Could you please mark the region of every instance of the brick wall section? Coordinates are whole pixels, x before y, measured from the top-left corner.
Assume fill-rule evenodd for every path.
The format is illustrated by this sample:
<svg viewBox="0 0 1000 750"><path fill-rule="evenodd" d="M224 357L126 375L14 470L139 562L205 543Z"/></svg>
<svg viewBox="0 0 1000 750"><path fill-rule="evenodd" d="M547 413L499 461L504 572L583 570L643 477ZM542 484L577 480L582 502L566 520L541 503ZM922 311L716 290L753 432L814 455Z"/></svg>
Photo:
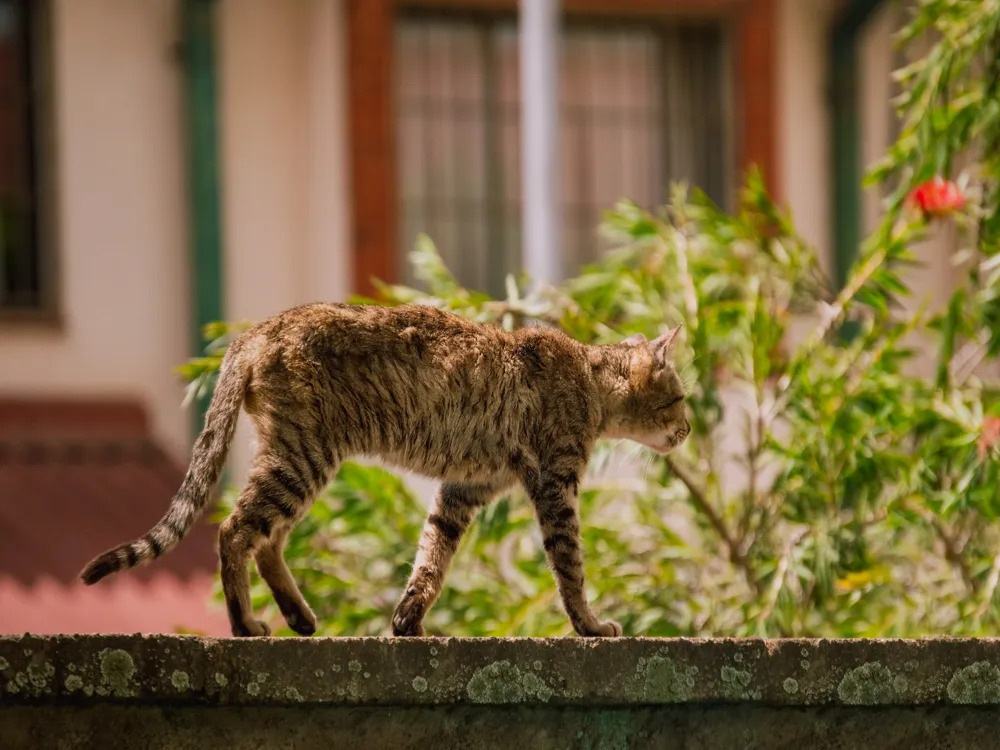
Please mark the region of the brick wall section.
<svg viewBox="0 0 1000 750"><path fill-rule="evenodd" d="M353 213L354 285L357 293L370 294L372 277L391 282L400 278L397 250L397 175L393 78L394 16L397 5L517 9L516 0L350 0L348 7L349 83L351 178ZM563 0L566 12L630 14L673 13L732 18L735 23L735 66L737 154L739 177L751 163L761 168L774 198L781 199L778 181L777 117L776 0Z"/></svg>

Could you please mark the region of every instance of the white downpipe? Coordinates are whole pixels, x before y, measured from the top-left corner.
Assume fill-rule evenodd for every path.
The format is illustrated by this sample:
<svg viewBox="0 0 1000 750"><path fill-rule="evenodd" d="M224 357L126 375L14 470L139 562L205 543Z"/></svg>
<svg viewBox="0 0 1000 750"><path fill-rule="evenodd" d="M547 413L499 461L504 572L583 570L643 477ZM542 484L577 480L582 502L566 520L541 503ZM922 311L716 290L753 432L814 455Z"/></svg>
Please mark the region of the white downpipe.
<svg viewBox="0 0 1000 750"><path fill-rule="evenodd" d="M561 250L560 241L561 207L559 148L559 90L558 81L559 59L559 0L520 0L520 62L521 92L523 232L522 264L536 284L554 284L561 280Z"/></svg>

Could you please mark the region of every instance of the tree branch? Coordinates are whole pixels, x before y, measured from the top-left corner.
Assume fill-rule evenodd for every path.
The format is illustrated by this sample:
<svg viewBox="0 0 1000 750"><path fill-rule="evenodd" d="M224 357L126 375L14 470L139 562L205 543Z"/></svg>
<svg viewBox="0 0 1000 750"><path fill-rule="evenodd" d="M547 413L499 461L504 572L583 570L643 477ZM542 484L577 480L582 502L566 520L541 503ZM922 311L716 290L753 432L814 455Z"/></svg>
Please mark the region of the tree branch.
<svg viewBox="0 0 1000 750"><path fill-rule="evenodd" d="M757 579L738 541L731 534L723 519L708 500L703 490L687 470L671 457L667 456L665 460L669 469L687 488L695 506L708 521L722 541L726 548L730 562L742 572L749 586L757 593L761 593L761 584Z"/></svg>

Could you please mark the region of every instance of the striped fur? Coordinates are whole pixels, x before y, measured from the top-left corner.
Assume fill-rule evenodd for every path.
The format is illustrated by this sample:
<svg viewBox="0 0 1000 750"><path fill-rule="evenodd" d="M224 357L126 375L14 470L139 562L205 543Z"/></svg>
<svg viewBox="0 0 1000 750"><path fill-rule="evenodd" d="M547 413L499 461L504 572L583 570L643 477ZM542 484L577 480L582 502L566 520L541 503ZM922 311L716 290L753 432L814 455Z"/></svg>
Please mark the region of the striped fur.
<svg viewBox="0 0 1000 750"><path fill-rule="evenodd" d="M449 565L477 511L517 482L525 487L536 509L546 553L570 622L581 636L616 636L622 632L616 623L599 621L586 600L576 494L594 443L601 437L632 439L664 454L683 441L688 432L681 381L668 357L677 328L648 343L641 335L612 346L586 346L551 328L531 327L510 333L425 306L388 307L317 304L290 309L253 327L232 344L225 358L204 430L195 444L190 470L162 520L146 536L103 553L80 574L89 585L112 573L154 560L177 544L205 508L219 479L241 405L256 425L259 448L247 480L233 511L219 528L221 575L233 635L268 635L268 626L252 617L249 564L252 557L290 627L302 635L314 633L317 621L289 572L283 556L286 537L343 460L358 455L372 456L443 481L420 537L414 569L393 615L392 630L395 635L421 635L423 618L440 594Z"/></svg>

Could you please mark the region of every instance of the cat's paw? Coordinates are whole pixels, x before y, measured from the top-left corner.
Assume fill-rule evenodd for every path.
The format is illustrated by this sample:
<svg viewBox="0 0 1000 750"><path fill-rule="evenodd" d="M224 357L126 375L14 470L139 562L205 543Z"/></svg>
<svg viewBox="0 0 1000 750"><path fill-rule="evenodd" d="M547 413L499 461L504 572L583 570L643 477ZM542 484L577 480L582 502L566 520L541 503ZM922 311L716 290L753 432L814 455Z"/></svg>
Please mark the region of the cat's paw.
<svg viewBox="0 0 1000 750"><path fill-rule="evenodd" d="M624 631L618 622L611 620L610 620L599 623L599 636L604 637L621 637Z"/></svg>
<svg viewBox="0 0 1000 750"><path fill-rule="evenodd" d="M422 623L425 608L423 599L417 589L410 587L396 608L392 622L392 631L394 636L407 637L420 637L424 635Z"/></svg>
<svg viewBox="0 0 1000 750"><path fill-rule="evenodd" d="M232 633L234 637L265 637L271 634L270 628L265 622L258 620L251 620L244 623L232 627Z"/></svg>
<svg viewBox="0 0 1000 750"><path fill-rule="evenodd" d="M288 614L285 618L288 625L296 634L303 636L311 636L316 632L317 626L317 621L315 615L310 611L301 611Z"/></svg>

